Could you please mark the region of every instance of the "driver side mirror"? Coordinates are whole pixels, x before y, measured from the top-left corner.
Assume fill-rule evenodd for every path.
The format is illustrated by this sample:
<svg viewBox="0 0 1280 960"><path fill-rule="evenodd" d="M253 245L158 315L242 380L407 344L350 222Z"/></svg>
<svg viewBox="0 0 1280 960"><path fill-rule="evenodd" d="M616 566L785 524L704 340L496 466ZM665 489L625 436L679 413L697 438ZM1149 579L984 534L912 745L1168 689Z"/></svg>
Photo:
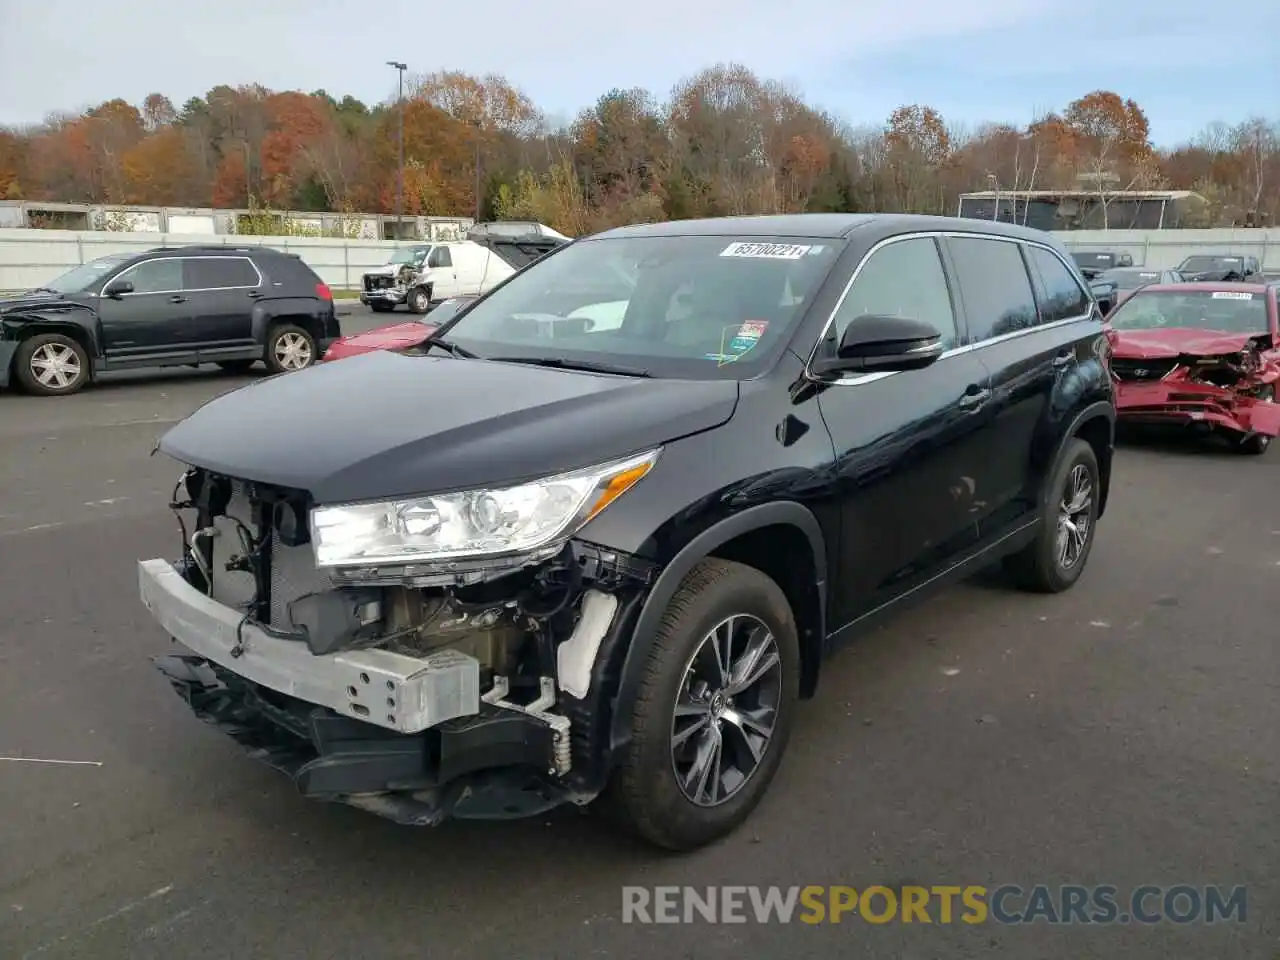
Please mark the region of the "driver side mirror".
<svg viewBox="0 0 1280 960"><path fill-rule="evenodd" d="M124 294L132 293L134 290L134 285L129 281L116 281L108 285L103 292L103 295L112 298L117 298Z"/></svg>
<svg viewBox="0 0 1280 960"><path fill-rule="evenodd" d="M930 324L912 318L878 315L865 315L855 319L845 329L834 356L821 357L814 360L812 370L821 375L851 372L885 372L918 370L933 364L944 352L941 333Z"/></svg>

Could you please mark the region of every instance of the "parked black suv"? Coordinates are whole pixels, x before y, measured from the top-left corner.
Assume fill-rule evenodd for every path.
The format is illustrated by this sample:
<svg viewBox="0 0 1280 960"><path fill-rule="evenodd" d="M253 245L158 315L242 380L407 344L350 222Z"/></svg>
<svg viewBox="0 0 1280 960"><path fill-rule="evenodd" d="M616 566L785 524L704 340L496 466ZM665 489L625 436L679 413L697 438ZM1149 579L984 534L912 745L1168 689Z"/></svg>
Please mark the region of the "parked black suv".
<svg viewBox="0 0 1280 960"><path fill-rule="evenodd" d="M831 214L670 222L618 229L560 247L460 311L413 355L376 351L220 396L168 432L159 449L186 466L174 506L184 523L181 558L140 562L140 595L158 622L186 649L157 663L199 716L293 777L305 796L349 803L407 824L535 814L557 804L598 802L655 844L686 850L727 834L748 816L779 768L800 700L815 695L824 654L868 625L961 576L1001 562L1020 586L1050 593L1072 587L1086 564L1110 486L1115 411L1101 316L1070 256L1051 235L1005 223L912 216ZM581 277L611 278L609 291L589 293ZM293 429L300 409L327 434Z"/></svg>
<svg viewBox="0 0 1280 960"><path fill-rule="evenodd" d="M80 265L42 287L0 302L0 388L14 381L33 394L59 395L77 392L97 373L125 369L217 363L227 369L243 370L262 360L273 373L309 367L340 334L331 291L298 256L262 247L188 246L106 256Z"/></svg>

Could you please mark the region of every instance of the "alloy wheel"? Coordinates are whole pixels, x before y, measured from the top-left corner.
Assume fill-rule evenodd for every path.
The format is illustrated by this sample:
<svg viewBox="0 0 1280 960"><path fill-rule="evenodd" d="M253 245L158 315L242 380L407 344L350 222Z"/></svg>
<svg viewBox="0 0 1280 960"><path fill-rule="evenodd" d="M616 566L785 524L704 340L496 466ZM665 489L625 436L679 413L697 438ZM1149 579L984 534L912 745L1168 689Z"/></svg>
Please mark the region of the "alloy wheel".
<svg viewBox="0 0 1280 960"><path fill-rule="evenodd" d="M309 341L303 335L293 332L286 332L276 339L273 352L278 364L282 369L291 370L301 369L310 365L312 358L312 349Z"/></svg>
<svg viewBox="0 0 1280 960"><path fill-rule="evenodd" d="M1093 485L1089 470L1085 464L1077 463L1070 472L1059 508L1057 527L1057 562L1062 570L1068 570L1076 565L1084 554L1091 530Z"/></svg>
<svg viewBox="0 0 1280 960"><path fill-rule="evenodd" d="M74 349L66 344L54 343L46 343L35 349L31 356L30 367L33 377L44 387L55 390L63 390L75 384L82 375L83 370L80 358Z"/></svg>
<svg viewBox="0 0 1280 960"><path fill-rule="evenodd" d="M739 614L724 619L702 638L685 667L673 714L671 748L673 767L680 790L689 801L700 807L720 806L738 794L760 765L772 740L782 696L782 663L777 640L767 625L753 615Z"/></svg>

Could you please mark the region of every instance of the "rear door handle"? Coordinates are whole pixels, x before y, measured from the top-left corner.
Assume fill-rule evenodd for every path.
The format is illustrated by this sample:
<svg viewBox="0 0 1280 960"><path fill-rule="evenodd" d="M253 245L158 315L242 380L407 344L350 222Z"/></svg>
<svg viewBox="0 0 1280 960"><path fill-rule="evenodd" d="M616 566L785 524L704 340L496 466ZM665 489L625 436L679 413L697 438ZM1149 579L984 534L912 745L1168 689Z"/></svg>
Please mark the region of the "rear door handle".
<svg viewBox="0 0 1280 960"><path fill-rule="evenodd" d="M975 410L979 408L987 402L991 396L991 390L979 387L975 384L969 386L958 402L959 406L964 409Z"/></svg>
<svg viewBox="0 0 1280 960"><path fill-rule="evenodd" d="M1065 352L1056 355L1052 361L1052 366L1057 369L1064 368L1071 364L1074 358L1074 354L1070 352Z"/></svg>
<svg viewBox="0 0 1280 960"><path fill-rule="evenodd" d="M170 297L169 302L175 304L184 303L189 300L184 296L179 295L175 295Z"/></svg>

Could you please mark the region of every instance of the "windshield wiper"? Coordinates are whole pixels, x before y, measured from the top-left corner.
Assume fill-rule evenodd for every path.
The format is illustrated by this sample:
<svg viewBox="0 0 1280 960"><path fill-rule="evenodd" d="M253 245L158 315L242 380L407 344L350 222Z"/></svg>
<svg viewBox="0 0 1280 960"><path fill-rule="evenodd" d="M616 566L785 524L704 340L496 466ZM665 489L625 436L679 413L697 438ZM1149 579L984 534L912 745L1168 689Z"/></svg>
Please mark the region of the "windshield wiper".
<svg viewBox="0 0 1280 960"><path fill-rule="evenodd" d="M600 362L581 360L574 360L558 357L545 358L523 357L490 357L486 359L496 362L519 363L554 368L611 374L642 378L648 378L652 375L647 370Z"/></svg>
<svg viewBox="0 0 1280 960"><path fill-rule="evenodd" d="M452 356L468 359L480 359L478 355L450 341L441 338L433 337L428 337L422 344L424 348L429 349L433 346L437 346L448 351Z"/></svg>

